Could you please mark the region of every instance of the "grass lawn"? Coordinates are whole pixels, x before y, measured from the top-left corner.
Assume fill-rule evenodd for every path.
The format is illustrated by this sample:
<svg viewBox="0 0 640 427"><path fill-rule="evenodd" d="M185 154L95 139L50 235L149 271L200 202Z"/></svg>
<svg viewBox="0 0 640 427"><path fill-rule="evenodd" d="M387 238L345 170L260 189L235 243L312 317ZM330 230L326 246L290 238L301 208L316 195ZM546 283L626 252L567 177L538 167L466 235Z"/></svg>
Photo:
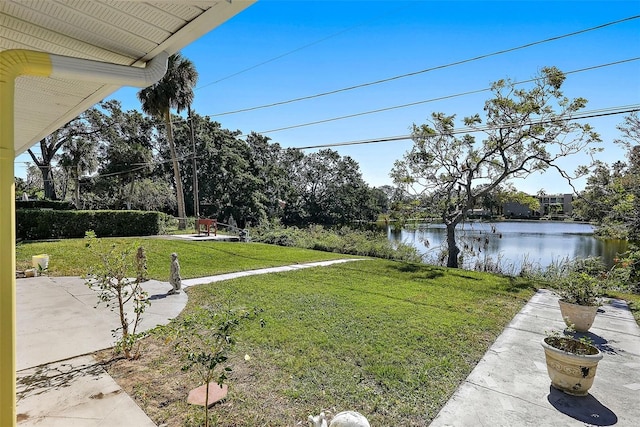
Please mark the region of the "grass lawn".
<svg viewBox="0 0 640 427"><path fill-rule="evenodd" d="M290 272L246 277L188 289L189 302L184 314L192 312L196 306L261 308L265 327L256 319L242 324L235 334L238 342L230 354L229 396L210 410L213 426L285 426L306 425L307 416L325 410L333 413L348 409L362 411L373 426L427 426L501 331L535 291L523 280L487 274L376 259ZM181 371L182 364L169 344L153 335L143 341L143 357L134 361L116 360L106 365L109 372L152 418L160 426L200 426L203 422L203 408L186 405L186 394L200 383L193 373ZM208 251L219 256L213 245ZM270 258L260 255L251 259Z"/></svg>
<svg viewBox="0 0 640 427"><path fill-rule="evenodd" d="M120 245L134 244L143 246L146 252L149 278L168 282L170 271L170 254L176 251L181 267L181 274L183 279L261 268L350 257L348 255L254 243L203 241L198 242L161 238L103 238L102 241ZM54 276L81 276L87 273L88 267L98 261L85 246L85 239L68 239L46 242L21 243L16 246L16 268L20 271L31 267L31 256L46 253L50 256L48 274Z"/></svg>

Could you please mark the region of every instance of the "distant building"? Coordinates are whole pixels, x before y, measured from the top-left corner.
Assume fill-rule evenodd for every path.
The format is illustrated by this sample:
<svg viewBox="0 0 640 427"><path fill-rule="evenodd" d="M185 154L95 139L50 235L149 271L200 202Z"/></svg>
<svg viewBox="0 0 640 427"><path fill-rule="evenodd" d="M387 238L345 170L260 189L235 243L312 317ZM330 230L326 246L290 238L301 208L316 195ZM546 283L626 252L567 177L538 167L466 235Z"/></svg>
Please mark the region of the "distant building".
<svg viewBox="0 0 640 427"><path fill-rule="evenodd" d="M544 216L555 217L570 217L572 214L572 208L573 194L543 194L537 196L540 206L539 210L532 210L527 206L515 201L503 203L503 213L506 218L521 218L526 219L539 218Z"/></svg>
<svg viewBox="0 0 640 427"><path fill-rule="evenodd" d="M557 215L572 216L572 208L573 194L562 194L550 195L544 194L537 197L540 203L540 211L541 215L550 215L552 216Z"/></svg>
<svg viewBox="0 0 640 427"><path fill-rule="evenodd" d="M527 206L517 202L507 202L503 204L503 216L510 218L519 218L528 219L533 217L540 216L539 212L534 212Z"/></svg>

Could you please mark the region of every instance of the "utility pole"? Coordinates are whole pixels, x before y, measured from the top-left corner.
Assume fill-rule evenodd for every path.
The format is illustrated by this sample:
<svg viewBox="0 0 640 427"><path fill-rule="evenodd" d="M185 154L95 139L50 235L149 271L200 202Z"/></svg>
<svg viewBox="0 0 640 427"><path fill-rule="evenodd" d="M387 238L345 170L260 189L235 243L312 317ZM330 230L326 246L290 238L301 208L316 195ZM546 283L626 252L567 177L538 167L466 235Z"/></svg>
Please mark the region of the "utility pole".
<svg viewBox="0 0 640 427"><path fill-rule="evenodd" d="M194 130L193 117L192 117L190 105L188 107L188 115L190 131L190 136L192 147L192 157L193 179L193 193L194 215L196 219L200 217L199 208L199 195L198 182L197 171L196 154L195 145Z"/></svg>

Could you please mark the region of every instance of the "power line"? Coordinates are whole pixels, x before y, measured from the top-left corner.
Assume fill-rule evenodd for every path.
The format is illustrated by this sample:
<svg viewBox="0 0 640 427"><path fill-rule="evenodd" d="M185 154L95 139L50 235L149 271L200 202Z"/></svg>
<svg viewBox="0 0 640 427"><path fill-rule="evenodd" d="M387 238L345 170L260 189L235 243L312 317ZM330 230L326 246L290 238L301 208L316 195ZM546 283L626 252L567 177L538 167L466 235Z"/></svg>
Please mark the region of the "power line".
<svg viewBox="0 0 640 427"><path fill-rule="evenodd" d="M273 133L286 130L314 125L351 118L398 109L422 104L432 102L479 93L490 90L490 88L485 88L461 93L434 98L426 100L409 103L396 106L388 107L357 113L326 119L294 125L258 132L257 133L262 134Z"/></svg>
<svg viewBox="0 0 640 427"><path fill-rule="evenodd" d="M320 43L343 34L357 28L378 20L389 15L390 13L394 13L409 6L403 6L392 10L391 12L379 16L371 20L360 23L337 32L330 35L294 49L269 59L239 71L226 76L214 81L195 88L196 91L204 88L231 78L272 62Z"/></svg>
<svg viewBox="0 0 640 427"><path fill-rule="evenodd" d="M363 140L334 143L297 147L291 147L289 148L301 150L347 146L400 141L413 139L411 135L402 135L398 136L394 136ZM568 121L623 114L640 111L640 104L630 106L614 107L603 109L587 111L567 119ZM470 127L454 129L450 134L471 133L481 132L497 127L489 125L475 128ZM550 119L543 121L535 121L527 123L523 125L503 126L503 128L510 127L522 127L534 124L540 124L549 123Z"/></svg>
<svg viewBox="0 0 640 427"><path fill-rule="evenodd" d="M446 64L436 66L417 71L378 80L320 93L267 104L214 114L210 114L211 117L217 117L268 108L321 97L365 87L371 86L413 76L432 71L439 70L507 53L535 46L541 44L566 38L618 24L624 22L640 18L640 15L633 16L610 22L593 27L557 36L494 52Z"/></svg>
<svg viewBox="0 0 640 427"><path fill-rule="evenodd" d="M173 159L166 159L164 160L154 160L147 162L131 163L130 166L135 166L133 168L121 171L109 173L96 173L89 176L90 178L107 177L122 175L127 174L141 170L148 166L153 166L160 165L173 162ZM179 162L186 161L192 159L192 153L187 153L176 160ZM34 162L14 162L17 163L31 164ZM203 156L196 156L197 159L203 158ZM53 166L51 167L59 167L59 165Z"/></svg>
<svg viewBox="0 0 640 427"><path fill-rule="evenodd" d="M447 99L488 91L491 88L486 88L429 99L396 106L389 107L338 117L265 131L255 132L259 134L271 133L283 130L301 127L360 116L432 102ZM298 147L291 147L302 150L307 149L366 144L398 141L411 139L410 135L387 137L375 139ZM605 109L586 111L581 115L575 116L572 120L622 114L629 112L638 111L638 105L634 106L612 107ZM129 173L139 170L147 166L164 164L172 162L171 158L166 160L130 164L137 167L130 170L107 174L97 174L91 176L93 177L105 177ZM640 57L633 58L592 66L570 71L564 73L565 75L578 73L639 60ZM453 134L466 133L472 133L491 129L486 125L485 127L469 128L460 128L452 132ZM192 154L187 153L176 161L191 160ZM514 83L515 85L529 83L539 79L534 78ZM28 161L16 162L27 165L33 163ZM616 111L621 108L631 108L633 109L622 111ZM240 138L247 135L240 134L235 137ZM202 156L198 156L195 158L202 158Z"/></svg>
<svg viewBox="0 0 640 427"><path fill-rule="evenodd" d="M107 177L122 175L128 174L134 172L141 170L148 166L162 165L163 164L170 163L174 160L170 159L163 160L157 160L146 162L136 163L132 163L131 166L137 166L131 169L116 172L108 173L102 173L104 174L96 173L89 176L90 178ZM193 159L191 154L186 154L176 160L179 162L185 161ZM201 158L200 156L196 158Z"/></svg>
<svg viewBox="0 0 640 427"><path fill-rule="evenodd" d="M145 168L145 166L139 166L130 170L114 172L110 173L102 174L97 173L93 175L91 175L91 178L102 177L107 177L120 175L127 174L141 170Z"/></svg>
<svg viewBox="0 0 640 427"><path fill-rule="evenodd" d="M289 148L301 150L323 148L371 144L375 143L394 142L413 139L411 135L402 135L400 136L394 136L363 140L298 147L289 147ZM640 111L640 104L626 106L612 107L584 112L571 117L568 121L580 120L584 119L622 114ZM132 164L135 168L128 170L105 174L96 174L89 176L92 178L113 176L126 174L143 169L145 166L168 163L172 161L170 158L166 160ZM474 128L469 127L454 129L450 134L471 133L481 132L497 127L487 125ZM548 123L552 120L543 120L539 121L533 121L523 125L519 124L515 124L512 126L504 126L501 128L509 128L522 127L534 124L541 124ZM191 160L192 155L187 153L182 157L176 160L182 161ZM202 158L201 155L196 158Z"/></svg>
<svg viewBox="0 0 640 427"><path fill-rule="evenodd" d="M398 109L410 107L422 104L465 96L490 91L491 87L480 89L423 100L395 106L388 107L336 117L298 124L257 132L261 134L273 133L281 131L314 125L356 117L377 113ZM565 75L578 73L634 61L640 60L640 56L610 63L593 66L566 72ZM533 82L540 78L535 78L512 83L518 85Z"/></svg>

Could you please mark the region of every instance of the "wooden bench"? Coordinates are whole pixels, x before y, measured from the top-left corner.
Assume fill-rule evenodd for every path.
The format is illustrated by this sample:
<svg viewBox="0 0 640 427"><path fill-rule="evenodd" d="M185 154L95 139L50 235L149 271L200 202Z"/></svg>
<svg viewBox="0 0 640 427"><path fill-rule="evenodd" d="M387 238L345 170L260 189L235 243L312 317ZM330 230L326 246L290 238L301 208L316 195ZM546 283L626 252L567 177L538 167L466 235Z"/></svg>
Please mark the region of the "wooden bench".
<svg viewBox="0 0 640 427"><path fill-rule="evenodd" d="M213 228L214 236L217 236L217 219L199 218L196 221L196 229L199 236L202 232L206 232L206 236L210 236L211 227ZM204 231L203 227L204 225Z"/></svg>

